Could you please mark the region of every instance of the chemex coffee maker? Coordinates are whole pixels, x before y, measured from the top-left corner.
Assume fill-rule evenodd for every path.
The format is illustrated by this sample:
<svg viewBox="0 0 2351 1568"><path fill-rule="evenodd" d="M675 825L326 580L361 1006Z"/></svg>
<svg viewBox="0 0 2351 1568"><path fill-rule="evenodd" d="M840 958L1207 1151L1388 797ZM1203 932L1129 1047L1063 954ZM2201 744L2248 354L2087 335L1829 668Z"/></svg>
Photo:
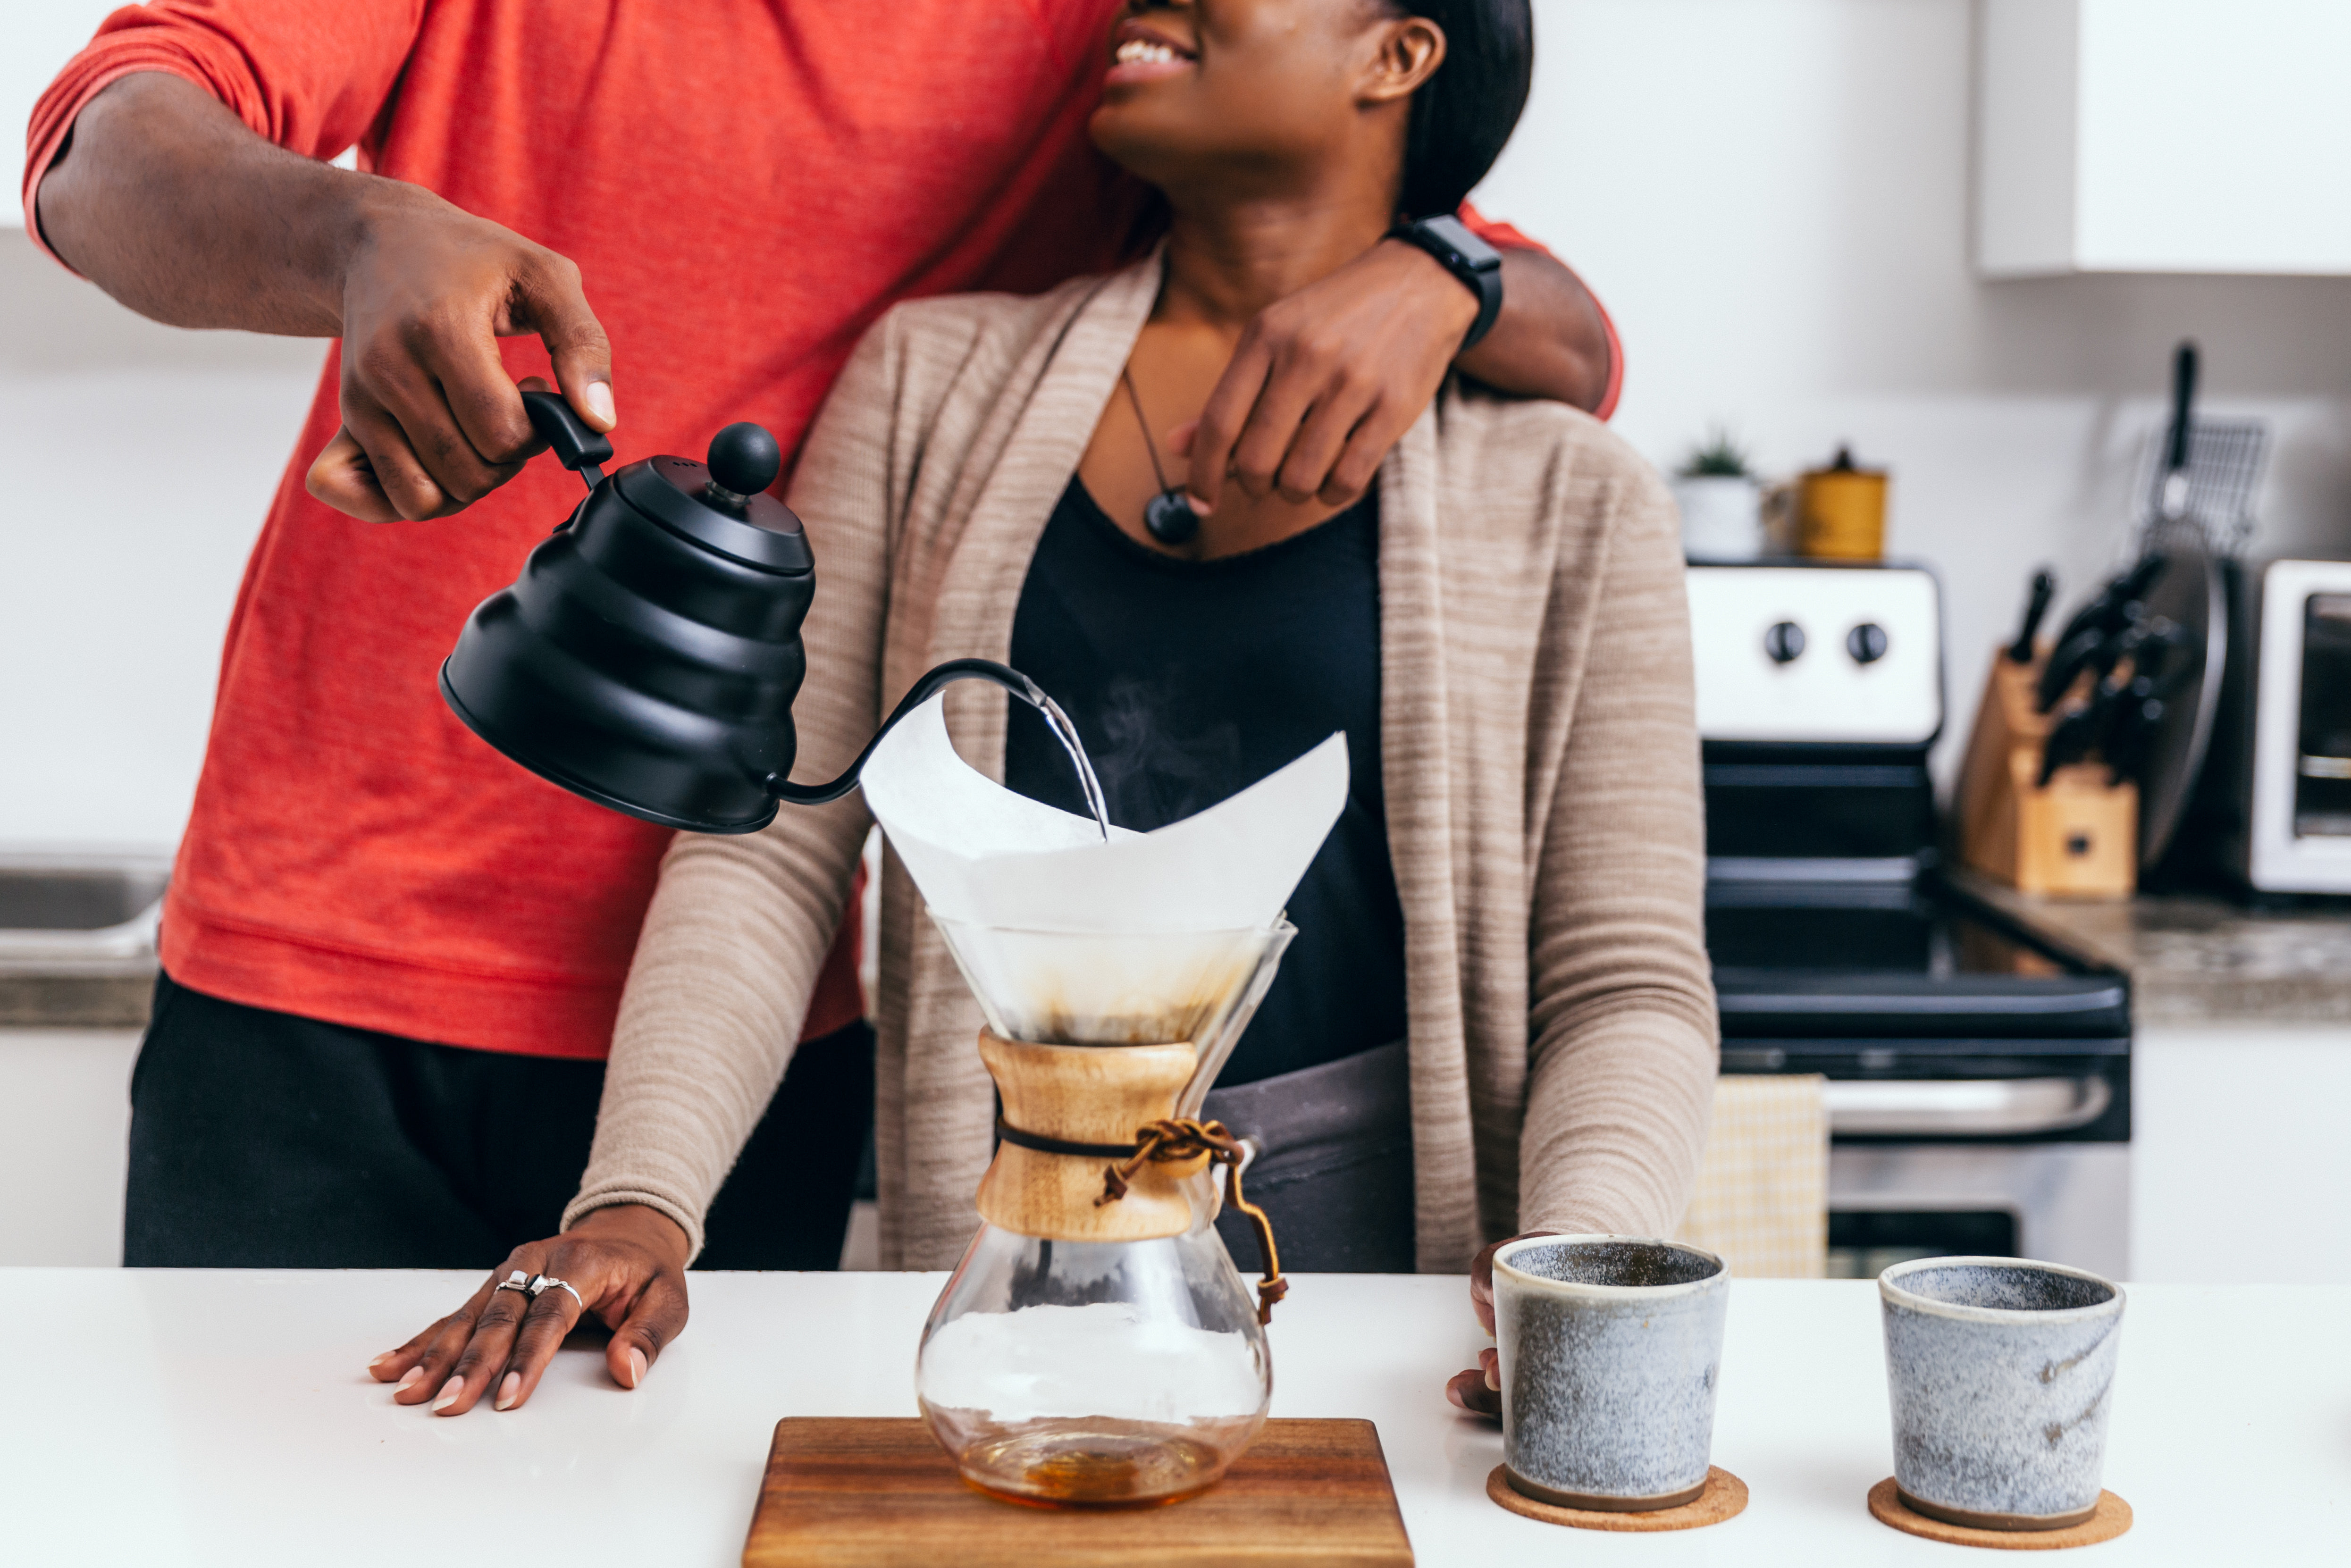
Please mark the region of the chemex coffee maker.
<svg viewBox="0 0 2351 1568"><path fill-rule="evenodd" d="M1173 1501L1213 1487L1264 1425L1272 1376L1263 1325L1283 1286L1269 1224L1240 1193L1241 1146L1218 1123L1198 1121L1201 1102L1263 996L1293 930L1278 914L1243 928L1109 930L1081 915L1048 930L959 921L934 911L935 921L982 1006L981 1055L1000 1090L999 1145L977 1197L983 1223L930 1318L918 1355L918 1399L931 1430L977 1487L1026 1503L1126 1507ZM1058 811L1063 847L1113 848L1099 787L1069 719L1033 683L1000 664L956 659L924 674L844 774L822 784L789 782L797 745L789 707L806 671L799 630L814 593L814 559L799 518L764 491L780 469L777 442L754 423L721 430L704 462L654 455L603 475L613 448L552 393L524 393L534 425L590 488L576 512L532 550L517 582L475 610L440 674L445 701L475 735L532 772L601 805L664 826L708 833L748 833L773 821L778 802L820 803L848 794L891 731L953 680L984 678L1041 711L1069 750L1102 837ZM1212 1223L1227 1202L1255 1221L1266 1278L1252 1299ZM1344 794L1343 747L1331 814ZM1296 876L1269 894L1276 911Z"/></svg>
<svg viewBox="0 0 2351 1568"><path fill-rule="evenodd" d="M1000 1099L997 1150L976 1194L982 1223L926 1322L915 1369L918 1404L932 1432L978 1489L1024 1503L1133 1506L1176 1501L1210 1489L1259 1435L1270 1401L1271 1361L1263 1326L1285 1291L1269 1220L1240 1192L1245 1150L1218 1123L1198 1121L1202 1102L1273 978L1291 925L1170 936L1008 930L933 915L987 1020L978 1046ZM1253 1221L1265 1273L1253 1300L1213 1224L1225 1202Z"/></svg>
<svg viewBox="0 0 2351 1568"><path fill-rule="evenodd" d="M798 746L790 709L807 668L799 632L815 592L814 560L800 519L766 491L781 468L775 437L755 423L731 423L712 441L706 463L658 455L603 475L614 449L554 392L522 392L531 423L590 490L578 508L531 552L517 580L475 609L439 675L447 706L484 741L534 773L598 804L665 827L714 834L750 833L772 821L779 801L822 804L853 789L872 746L838 779L816 785L789 781ZM1024 675L987 660L945 663L919 679L874 738L946 685L968 677L991 681L1040 710L1070 752L1098 820L1101 792L1066 716Z"/></svg>

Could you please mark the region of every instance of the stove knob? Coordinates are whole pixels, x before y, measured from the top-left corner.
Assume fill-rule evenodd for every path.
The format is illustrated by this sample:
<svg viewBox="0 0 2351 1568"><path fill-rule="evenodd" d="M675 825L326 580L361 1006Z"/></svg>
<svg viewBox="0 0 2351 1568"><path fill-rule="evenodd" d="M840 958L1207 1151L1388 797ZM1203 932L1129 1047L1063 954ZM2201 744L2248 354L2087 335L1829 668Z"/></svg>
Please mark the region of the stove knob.
<svg viewBox="0 0 2351 1568"><path fill-rule="evenodd" d="M1763 643L1765 652L1776 664L1785 664L1800 657L1805 650L1806 640L1803 631L1794 622L1782 621L1767 629Z"/></svg>
<svg viewBox="0 0 2351 1568"><path fill-rule="evenodd" d="M1888 637L1885 630L1876 623L1865 622L1856 625L1849 632L1846 641L1847 651L1855 663L1865 665L1871 664L1885 656L1888 647Z"/></svg>

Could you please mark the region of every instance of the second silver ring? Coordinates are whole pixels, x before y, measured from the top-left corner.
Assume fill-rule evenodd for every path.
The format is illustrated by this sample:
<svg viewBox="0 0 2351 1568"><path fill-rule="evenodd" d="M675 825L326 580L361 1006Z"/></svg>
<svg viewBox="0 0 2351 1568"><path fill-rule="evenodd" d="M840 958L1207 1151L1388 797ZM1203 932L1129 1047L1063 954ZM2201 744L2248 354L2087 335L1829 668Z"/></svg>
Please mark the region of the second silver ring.
<svg viewBox="0 0 2351 1568"><path fill-rule="evenodd" d="M569 1282L559 1278L536 1273L524 1288L534 1300L547 1290L552 1288L560 1288L572 1295L583 1312L586 1309L584 1300L577 1290Z"/></svg>

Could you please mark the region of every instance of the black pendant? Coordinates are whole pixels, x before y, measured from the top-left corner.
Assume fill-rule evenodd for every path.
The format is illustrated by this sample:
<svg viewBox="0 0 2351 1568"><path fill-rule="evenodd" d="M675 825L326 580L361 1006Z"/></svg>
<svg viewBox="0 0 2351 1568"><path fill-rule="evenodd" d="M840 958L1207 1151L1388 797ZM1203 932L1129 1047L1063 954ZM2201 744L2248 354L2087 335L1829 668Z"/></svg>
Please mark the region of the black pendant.
<svg viewBox="0 0 2351 1568"><path fill-rule="evenodd" d="M1190 542L1197 534L1201 521L1180 488L1169 488L1152 497L1146 504L1144 518L1146 529L1154 539L1165 545L1175 546Z"/></svg>

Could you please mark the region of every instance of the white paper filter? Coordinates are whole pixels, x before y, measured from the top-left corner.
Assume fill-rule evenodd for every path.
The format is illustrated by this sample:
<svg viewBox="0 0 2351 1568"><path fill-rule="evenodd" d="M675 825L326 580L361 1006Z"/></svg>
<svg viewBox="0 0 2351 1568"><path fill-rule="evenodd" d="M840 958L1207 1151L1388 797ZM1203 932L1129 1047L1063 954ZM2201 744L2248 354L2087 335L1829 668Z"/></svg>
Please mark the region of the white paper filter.
<svg viewBox="0 0 2351 1568"><path fill-rule="evenodd" d="M876 749L862 774L865 800L933 913L946 919L1008 930L1099 935L1156 936L1264 929L1277 918L1345 804L1349 763L1343 736L1335 735L1259 783L1192 817L1146 834L1114 828L1107 843L1092 821L1029 800L988 779L956 755L946 727L943 695L934 697L896 727Z"/></svg>
<svg viewBox="0 0 2351 1568"><path fill-rule="evenodd" d="M1212 1075L1265 990L1290 930L1278 917L1343 807L1348 784L1344 739L1336 735L1280 771L1210 810L1148 834L1115 830L1106 843L1092 821L1040 804L988 780L956 756L947 737L941 703L936 697L904 720L876 750L862 774L867 802L922 893L961 970L998 1037L1039 1043L1106 1045L1191 1041Z"/></svg>

